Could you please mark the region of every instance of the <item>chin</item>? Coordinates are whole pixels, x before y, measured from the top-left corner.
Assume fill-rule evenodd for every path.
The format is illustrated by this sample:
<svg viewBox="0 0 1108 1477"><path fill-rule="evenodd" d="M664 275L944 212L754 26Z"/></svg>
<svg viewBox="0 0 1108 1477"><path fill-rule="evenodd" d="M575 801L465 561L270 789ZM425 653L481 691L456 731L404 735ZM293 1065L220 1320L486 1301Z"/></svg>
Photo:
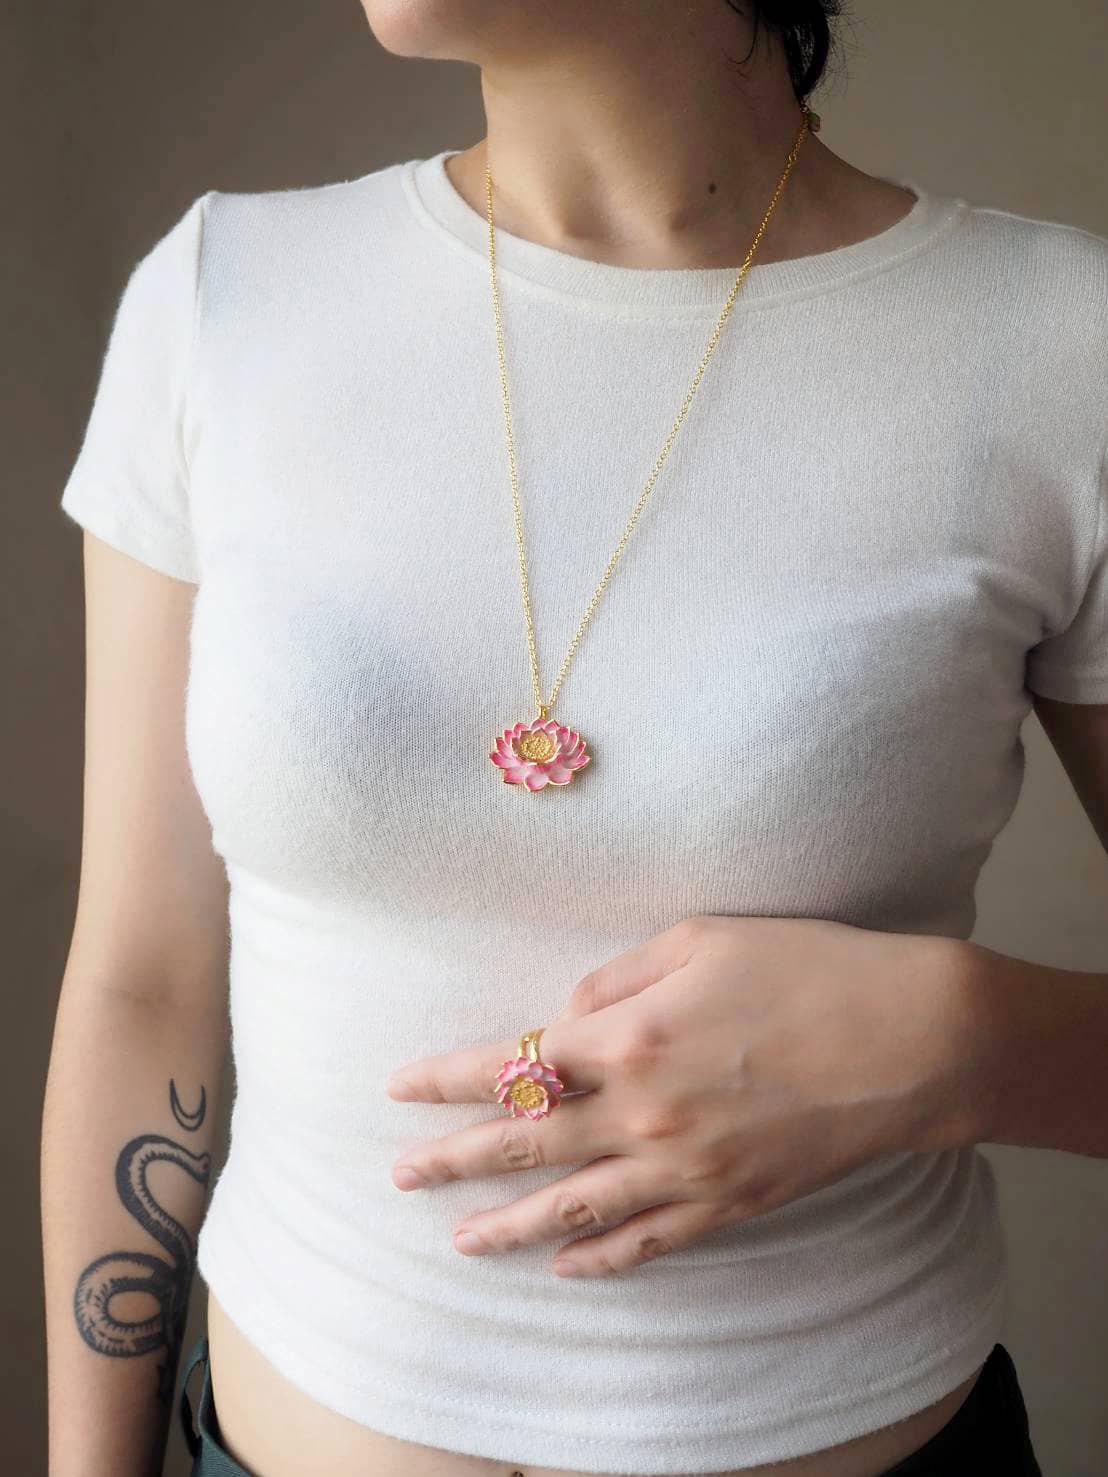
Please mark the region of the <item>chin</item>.
<svg viewBox="0 0 1108 1477"><path fill-rule="evenodd" d="M536 21L542 8L532 0L360 0L370 28L381 47L396 55L405 57L458 60L481 64L490 54L502 49L514 29L534 30L527 22L528 13L534 11Z"/></svg>

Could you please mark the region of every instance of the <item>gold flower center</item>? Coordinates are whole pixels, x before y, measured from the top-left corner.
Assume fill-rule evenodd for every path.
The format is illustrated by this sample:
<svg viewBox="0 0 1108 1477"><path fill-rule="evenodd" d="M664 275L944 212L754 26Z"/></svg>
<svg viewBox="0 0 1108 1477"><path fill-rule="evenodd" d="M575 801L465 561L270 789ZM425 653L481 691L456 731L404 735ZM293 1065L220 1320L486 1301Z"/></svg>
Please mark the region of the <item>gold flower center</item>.
<svg viewBox="0 0 1108 1477"><path fill-rule="evenodd" d="M518 738L516 747L520 756L530 761L543 762L551 758L557 750L557 745L553 737L545 730L527 731Z"/></svg>
<svg viewBox="0 0 1108 1477"><path fill-rule="evenodd" d="M546 1099L545 1089L531 1078L520 1078L515 1080L509 1089L508 1096L520 1107L524 1109L534 1109L542 1106Z"/></svg>

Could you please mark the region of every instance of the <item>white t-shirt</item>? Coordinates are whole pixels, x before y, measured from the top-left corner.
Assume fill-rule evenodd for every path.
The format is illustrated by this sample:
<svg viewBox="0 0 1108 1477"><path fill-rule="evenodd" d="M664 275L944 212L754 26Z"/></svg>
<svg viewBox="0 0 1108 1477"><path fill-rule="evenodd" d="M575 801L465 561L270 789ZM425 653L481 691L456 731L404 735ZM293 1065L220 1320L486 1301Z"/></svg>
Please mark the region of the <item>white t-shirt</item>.
<svg viewBox="0 0 1108 1477"><path fill-rule="evenodd" d="M200 196L135 268L119 305L87 433L61 502L72 519L156 569L195 583L186 733L195 780L230 878L231 1010L237 1083L229 1152L199 1236L199 1269L231 1316L280 1372L325 1405L389 1435L506 1461L606 1472L695 1473L795 1457L899 1420L944 1395L982 1362L1003 1330L1007 1261L991 1165L978 1150L885 1154L834 1185L616 1277L561 1279L549 1270L556 1242L474 1259L454 1250L450 1230L464 1216L511 1203L580 1167L561 1165L402 1193L389 1172L401 1149L504 1114L495 1104L394 1103L383 1088L392 1069L425 1055L511 1039L559 1014L581 975L692 913L808 915L886 931L969 936L977 874L1017 802L1031 690L1073 702L1108 702L1108 240L1081 229L969 204L901 179L918 197L910 212L879 235L833 251L751 267L663 469L569 667L553 715L585 738L593 762L537 799L489 761L496 737L533 710L487 258L487 223L450 184L443 152L321 187ZM544 696L672 425L739 266L669 270L599 264L497 230L497 262L522 511Z"/></svg>

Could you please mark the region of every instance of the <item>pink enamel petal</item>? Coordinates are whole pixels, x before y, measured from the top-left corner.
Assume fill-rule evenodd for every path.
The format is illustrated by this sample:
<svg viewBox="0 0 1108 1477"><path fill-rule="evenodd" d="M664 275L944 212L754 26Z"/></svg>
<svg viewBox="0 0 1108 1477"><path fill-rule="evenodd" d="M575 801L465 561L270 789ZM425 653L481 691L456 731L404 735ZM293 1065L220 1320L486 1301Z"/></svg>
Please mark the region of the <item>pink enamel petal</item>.
<svg viewBox="0 0 1108 1477"><path fill-rule="evenodd" d="M523 782L530 791L538 791L545 787L548 782L548 771L541 767L533 767L523 776Z"/></svg>
<svg viewBox="0 0 1108 1477"><path fill-rule="evenodd" d="M497 744L497 751L508 760L511 765L524 766L534 762L521 755L515 746L515 741Z"/></svg>

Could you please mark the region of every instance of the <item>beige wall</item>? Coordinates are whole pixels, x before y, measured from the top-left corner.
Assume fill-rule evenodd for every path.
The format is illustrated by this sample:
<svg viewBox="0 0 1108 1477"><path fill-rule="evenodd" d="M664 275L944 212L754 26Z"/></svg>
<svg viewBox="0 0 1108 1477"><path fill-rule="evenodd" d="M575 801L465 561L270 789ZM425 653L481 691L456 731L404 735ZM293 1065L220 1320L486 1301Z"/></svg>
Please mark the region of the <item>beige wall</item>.
<svg viewBox="0 0 1108 1477"><path fill-rule="evenodd" d="M357 0L322 7L281 0L142 5L8 2L0 61L0 139L7 192L3 248L7 496L0 500L4 672L2 889L7 972L6 1070L0 1079L7 1238L0 1417L7 1471L44 1472L45 1409L37 1180L38 1120L53 1016L75 899L80 837L83 648L80 537L55 506L82 432L115 300L131 265L204 189L259 190L350 178L383 164L473 142L484 132L477 69L394 59L369 36ZM905 172L933 189L1108 234L1104 55L1108 55L1108 13L1102 0L988 0L891 6L855 0L855 22L845 30L845 67L816 98L828 145L870 172ZM1020 1368L1046 1477L1100 1477L1108 1471L1108 1414L1103 1375L1108 1325L1108 1164L1080 1156L989 1147L1000 1174L1013 1256L1013 1308L1007 1340ZM978 939L997 949L1069 967L1108 970L1108 863L1034 717L1025 725L1028 765L1024 794L981 879ZM186 1474L184 1446L175 1430L166 1471ZM187 1340L202 1329L203 1289L198 1281Z"/></svg>

